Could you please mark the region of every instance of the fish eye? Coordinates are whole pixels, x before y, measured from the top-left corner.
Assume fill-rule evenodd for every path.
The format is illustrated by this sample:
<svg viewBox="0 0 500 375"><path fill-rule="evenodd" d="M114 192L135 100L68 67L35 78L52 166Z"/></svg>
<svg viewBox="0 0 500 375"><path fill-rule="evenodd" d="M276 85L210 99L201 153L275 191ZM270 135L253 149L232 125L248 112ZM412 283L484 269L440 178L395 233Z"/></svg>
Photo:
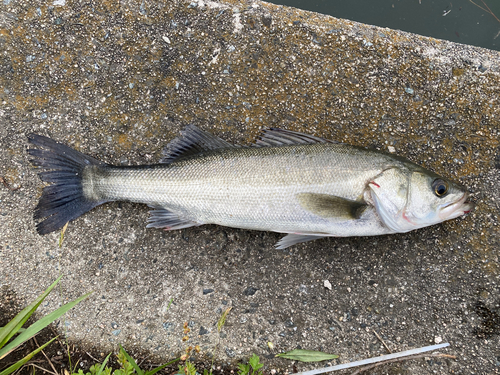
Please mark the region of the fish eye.
<svg viewBox="0 0 500 375"><path fill-rule="evenodd" d="M448 183L445 181L441 179L437 179L432 183L432 187L435 195L439 197L445 196L448 191Z"/></svg>

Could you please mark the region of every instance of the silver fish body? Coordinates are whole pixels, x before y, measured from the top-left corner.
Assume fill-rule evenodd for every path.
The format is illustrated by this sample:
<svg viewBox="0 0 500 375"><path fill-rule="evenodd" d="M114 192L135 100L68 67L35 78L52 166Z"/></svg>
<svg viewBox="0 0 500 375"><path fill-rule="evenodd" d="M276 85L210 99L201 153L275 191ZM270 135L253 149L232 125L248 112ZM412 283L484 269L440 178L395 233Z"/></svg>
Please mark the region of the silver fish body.
<svg viewBox="0 0 500 375"><path fill-rule="evenodd" d="M466 202L467 193L464 188L433 173L403 158L394 155L330 141L298 133L274 129L266 130L254 148L234 146L191 125L184 131L182 136L171 143L161 164L135 167L116 167L103 164L92 158L84 162L79 174L80 200L94 206L109 201L123 200L147 204L153 208L148 227L176 229L205 224L215 224L238 228L289 233L277 246L281 248L324 236L369 236L408 231L458 216L470 210L472 205ZM413 217L413 212L406 212L409 203L412 181L417 176L424 176L424 181L416 181L414 189L429 189L429 196L417 197L421 200L412 205L417 213L431 196L441 203L424 209L423 215L427 221L423 223ZM48 196L37 208L37 218L57 216L58 212L43 202L51 202ZM436 197L432 185L441 180L446 186L446 197ZM35 153L35 165L46 167L43 156ZM45 233L55 225L44 226L42 221L38 227ZM437 212L447 208L450 212L443 219ZM64 146L54 142L57 146L53 153L60 154L58 148ZM38 136L32 136L31 141L36 144ZM62 186L61 181L50 181Z"/></svg>

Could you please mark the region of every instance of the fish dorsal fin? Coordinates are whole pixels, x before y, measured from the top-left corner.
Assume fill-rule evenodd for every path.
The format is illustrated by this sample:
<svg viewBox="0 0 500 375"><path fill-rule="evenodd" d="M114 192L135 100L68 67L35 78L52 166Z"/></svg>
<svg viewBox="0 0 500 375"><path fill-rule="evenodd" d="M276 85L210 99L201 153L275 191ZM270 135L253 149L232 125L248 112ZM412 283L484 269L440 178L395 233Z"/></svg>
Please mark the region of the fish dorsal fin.
<svg viewBox="0 0 500 375"><path fill-rule="evenodd" d="M301 206L306 210L321 217L338 219L343 220L352 220L359 219L362 215L367 206L367 204L363 201L355 201L332 195L312 193L298 193L296 197Z"/></svg>
<svg viewBox="0 0 500 375"><path fill-rule="evenodd" d="M163 156L160 161L160 163L168 164L180 158L198 154L204 151L225 148L237 147L215 136L200 129L193 125L188 125L181 131L181 135L170 142L163 150Z"/></svg>
<svg viewBox="0 0 500 375"><path fill-rule="evenodd" d="M253 146L259 147L280 146L287 145L304 144L327 143L338 143L338 142L298 132L283 129L275 128L267 128L262 130L262 132L257 139Z"/></svg>

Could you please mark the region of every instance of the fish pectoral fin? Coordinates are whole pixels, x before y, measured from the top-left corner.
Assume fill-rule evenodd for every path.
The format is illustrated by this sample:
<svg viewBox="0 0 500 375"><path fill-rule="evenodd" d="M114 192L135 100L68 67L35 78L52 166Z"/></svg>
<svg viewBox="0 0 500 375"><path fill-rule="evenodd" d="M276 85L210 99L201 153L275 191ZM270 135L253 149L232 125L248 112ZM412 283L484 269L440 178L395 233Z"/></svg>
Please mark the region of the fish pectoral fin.
<svg viewBox="0 0 500 375"><path fill-rule="evenodd" d="M193 125L188 125L181 131L181 135L173 140L166 146L162 152L163 156L160 160L160 163L165 164L171 163L180 158L199 154L205 151L223 148L230 148L239 147L223 140L220 138L204 131Z"/></svg>
<svg viewBox="0 0 500 375"><path fill-rule="evenodd" d="M288 247L296 244L310 241L326 237L326 236L319 235L297 234L291 233L282 238L281 240L276 243L275 247L278 249L284 249Z"/></svg>
<svg viewBox="0 0 500 375"><path fill-rule="evenodd" d="M180 215L162 207L158 206L150 206L155 209L149 212L150 216L148 220L147 228L163 228L166 230L174 230L203 225L203 223L200 223L184 218Z"/></svg>
<svg viewBox="0 0 500 375"><path fill-rule="evenodd" d="M304 209L321 217L326 218L334 218L350 220L359 219L363 213L367 206L367 204L363 201L355 201L332 195L313 193L298 193L296 196L300 204Z"/></svg>
<svg viewBox="0 0 500 375"><path fill-rule="evenodd" d="M263 129L261 133L258 138L252 146L261 147L278 146L289 145L304 144L327 143L340 143L338 142L298 132L291 131L283 129L275 128L266 128L268 129Z"/></svg>

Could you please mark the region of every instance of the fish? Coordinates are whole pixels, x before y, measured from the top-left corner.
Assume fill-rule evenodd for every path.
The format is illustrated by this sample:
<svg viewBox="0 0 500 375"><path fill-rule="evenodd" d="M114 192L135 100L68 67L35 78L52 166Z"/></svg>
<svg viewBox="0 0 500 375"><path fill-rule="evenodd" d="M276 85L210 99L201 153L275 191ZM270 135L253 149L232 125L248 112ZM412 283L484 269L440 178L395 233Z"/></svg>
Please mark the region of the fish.
<svg viewBox="0 0 500 375"><path fill-rule="evenodd" d="M130 166L113 166L41 135L29 133L28 141L36 147L28 149L31 164L39 170L39 178L46 183L34 212L34 220L44 219L36 224L37 232L42 235L55 231L99 205L114 201L128 201L146 204L152 209L146 227L173 230L209 224L252 230L277 232L286 234L276 245L279 250L300 243L327 237L371 236L402 233L432 225L464 215L474 208L466 188L398 155L351 145L293 131L275 128L264 129L253 144L245 146L232 144L193 125L188 125L181 134L167 145L158 164Z"/></svg>

